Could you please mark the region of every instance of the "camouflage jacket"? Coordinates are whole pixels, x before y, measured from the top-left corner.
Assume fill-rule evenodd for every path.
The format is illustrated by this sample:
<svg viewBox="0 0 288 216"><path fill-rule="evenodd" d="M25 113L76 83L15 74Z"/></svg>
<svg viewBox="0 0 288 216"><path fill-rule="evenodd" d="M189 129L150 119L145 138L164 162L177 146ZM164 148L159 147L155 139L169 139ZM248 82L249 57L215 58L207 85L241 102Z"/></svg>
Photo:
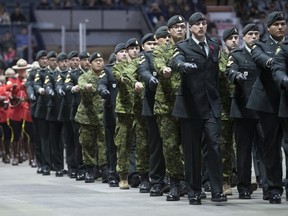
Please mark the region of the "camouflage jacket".
<svg viewBox="0 0 288 216"><path fill-rule="evenodd" d="M226 120L230 119L229 117L230 113L231 101L231 96L234 90L234 86L233 83L231 83L225 75L226 67L228 63L229 59L229 55L227 52L223 51L221 54L221 56L219 62L219 67L220 71L219 76L219 92L221 100L222 109L221 118L222 120Z"/></svg>
<svg viewBox="0 0 288 216"><path fill-rule="evenodd" d="M81 124L94 125L103 125L103 101L97 91L97 85L96 87L99 77L100 76L96 75L91 69L89 71L84 74L81 75L78 80L78 85L80 89L81 99L81 101L78 107L75 118L75 121ZM87 92L85 85L89 83L93 84L92 90L91 92Z"/></svg>
<svg viewBox="0 0 288 216"><path fill-rule="evenodd" d="M162 72L164 68L170 66L170 60L172 59L175 47L175 46L171 41L170 43L156 47L153 52L154 64L157 74L157 78L159 82L155 96L154 112L157 116L157 114L171 114L172 112L176 96L180 83L180 73L172 71L172 76L168 78L164 77Z"/></svg>
<svg viewBox="0 0 288 216"><path fill-rule="evenodd" d="M118 86L118 94L116 100L116 110L115 108L116 113L137 114L141 115L142 107L142 105L143 93L136 93L135 90L135 84L138 80L137 70L139 62L139 58L136 58L129 62L122 62L114 65L112 70L116 80L117 80Z"/></svg>

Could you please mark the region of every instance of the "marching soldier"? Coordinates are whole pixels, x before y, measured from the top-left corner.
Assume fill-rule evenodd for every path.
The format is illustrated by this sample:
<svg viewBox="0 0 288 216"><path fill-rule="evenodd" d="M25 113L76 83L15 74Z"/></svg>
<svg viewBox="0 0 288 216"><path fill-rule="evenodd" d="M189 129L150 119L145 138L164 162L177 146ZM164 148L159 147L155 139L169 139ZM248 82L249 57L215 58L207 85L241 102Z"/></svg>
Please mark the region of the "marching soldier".
<svg viewBox="0 0 288 216"><path fill-rule="evenodd" d="M251 199L251 194L252 190L251 185L252 150L253 142L261 146L263 145L263 133L259 124L259 117L255 111L246 108L246 104L250 95L254 83L257 77L258 73L256 66L251 56L251 48L254 43L259 40L260 35L258 26L255 24L247 24L242 31L243 37L245 44L244 48L234 49L232 52L227 65L227 76L231 82L235 85L235 89L232 98L230 117L234 118L235 126L235 138L237 150L236 150L238 182L237 187L240 199Z"/></svg>
<svg viewBox="0 0 288 216"><path fill-rule="evenodd" d="M172 112L176 96L180 82L180 75L170 67L171 59L177 43L185 38L186 28L186 21L184 17L179 15L175 15L169 19L167 24L169 33L171 37L169 42L155 48L153 52L154 63L157 74L157 79L151 80L150 86L155 92L156 90L155 97L154 111L162 140L163 142L163 152L165 160L166 170L166 174L170 179L170 190L166 198L167 201L178 201L180 198L180 182L184 177L182 160L183 156L181 152L181 146L180 127L178 119L172 116Z"/></svg>
<svg viewBox="0 0 288 216"><path fill-rule="evenodd" d="M268 201L272 204L277 204L281 203L281 196L283 191L282 184L282 168L281 159L279 155L281 151L281 144L283 136L282 125L282 119L278 117L280 98L280 90L276 83L270 81L273 80L271 71L271 67L273 64L273 59L279 42L284 41L286 28L285 14L277 11L268 15L267 20L267 29L270 35L266 41L258 41L252 47L252 57L256 64L260 72L255 82L246 107L250 109L255 110L258 112L260 124L261 124L264 136L264 143L263 148L264 162L267 179L263 184L263 199Z"/></svg>
<svg viewBox="0 0 288 216"><path fill-rule="evenodd" d="M220 126L221 108L218 90L219 58L220 47L216 42L205 36L207 29L207 21L205 15L199 12L191 14L189 21L190 30L192 34L191 37L177 44L172 61L172 69L181 73L181 84L176 99L173 111L173 116L180 118L181 132L181 136L184 154L185 180L187 184L189 204L194 205L201 205L201 148L203 133L204 133L207 146L207 164L212 196L210 201L217 202L227 201L227 197L223 193L222 159L220 149Z"/></svg>
<svg viewBox="0 0 288 216"><path fill-rule="evenodd" d="M78 107L76 114L75 119L80 125L80 130L79 141L82 146L83 155L83 159L86 169L85 182L88 183L94 182L96 177L96 170L98 170L100 166L107 164L106 148L105 143L104 133L103 126L103 109L102 100L100 96L97 91L96 85L100 76L106 75L103 73L104 61L102 56L99 52L95 52L90 56L89 61L91 64L91 69L87 72L81 75L78 80L78 86L80 91L81 97L81 101Z"/></svg>

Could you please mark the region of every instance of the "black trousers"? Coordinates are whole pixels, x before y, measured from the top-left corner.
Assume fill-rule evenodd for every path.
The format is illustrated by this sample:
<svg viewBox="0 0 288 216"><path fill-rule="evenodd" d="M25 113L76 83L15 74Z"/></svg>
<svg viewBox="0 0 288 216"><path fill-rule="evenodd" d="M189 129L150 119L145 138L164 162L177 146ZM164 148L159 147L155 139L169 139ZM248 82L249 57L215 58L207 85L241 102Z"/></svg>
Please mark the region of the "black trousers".
<svg viewBox="0 0 288 216"><path fill-rule="evenodd" d="M73 121L69 121L64 121L63 123L63 127L65 130L65 136L66 152L66 162L69 170L72 169L76 170L77 168L77 163L76 148L77 142L75 139L75 134L73 126ZM79 144L79 141L78 142Z"/></svg>
<svg viewBox="0 0 288 216"><path fill-rule="evenodd" d="M155 116L148 116L146 118L148 130L148 138L150 157L150 173L151 185L159 184L164 185L165 171L165 162L163 152L163 146L161 138Z"/></svg>
<svg viewBox="0 0 288 216"><path fill-rule="evenodd" d="M285 159L286 169L285 178L288 179L288 118L284 118L283 121L283 136L282 147L284 151L285 157L284 161Z"/></svg>
<svg viewBox="0 0 288 216"><path fill-rule="evenodd" d="M63 144L61 137L62 131L63 125L62 127L62 122L56 121L49 121L49 134L51 150L51 159L54 169L59 171L64 169L64 157L63 153L64 149Z"/></svg>
<svg viewBox="0 0 288 216"><path fill-rule="evenodd" d="M256 119L252 119L238 118L234 119L235 125L235 135L236 149L237 169L238 179L239 181L237 185L238 191L241 192L246 189L250 190L251 182L252 155L252 147L254 142L257 142L257 145L263 145L263 133L261 127L258 127L259 121Z"/></svg>
<svg viewBox="0 0 288 216"><path fill-rule="evenodd" d="M37 166L40 167L41 167L43 162L42 161L42 152L41 143L40 134L39 123L39 119L32 116L32 123L34 132L34 150L37 163Z"/></svg>
<svg viewBox="0 0 288 216"><path fill-rule="evenodd" d="M187 195L192 196L196 194L200 194L201 190L201 149L203 133L204 133L207 146L207 166L211 188L212 194L218 193L222 193L223 188L222 163L220 141L220 119L214 118L212 112L210 112L209 119L204 120L202 119L190 119L182 118L180 119L181 131L181 136L183 148L184 158L185 179L189 191Z"/></svg>
<svg viewBox="0 0 288 216"><path fill-rule="evenodd" d="M275 114L270 113L258 112L259 120L263 131L264 137L263 146L264 162L266 173L268 187L268 191L270 195L277 194L282 194L283 190L282 185L282 174L281 151L281 144L283 136L282 124L282 120Z"/></svg>
<svg viewBox="0 0 288 216"><path fill-rule="evenodd" d="M42 169L46 169L51 170L52 168L51 153L51 149L49 127L49 122L44 119L38 119L39 132L41 144L42 160Z"/></svg>

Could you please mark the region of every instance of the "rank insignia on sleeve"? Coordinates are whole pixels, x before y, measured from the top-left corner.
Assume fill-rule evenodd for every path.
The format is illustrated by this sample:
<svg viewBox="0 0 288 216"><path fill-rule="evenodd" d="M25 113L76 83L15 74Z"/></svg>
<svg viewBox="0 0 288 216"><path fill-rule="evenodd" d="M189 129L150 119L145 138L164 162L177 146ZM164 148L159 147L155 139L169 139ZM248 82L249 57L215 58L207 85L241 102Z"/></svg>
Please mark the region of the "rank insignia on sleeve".
<svg viewBox="0 0 288 216"><path fill-rule="evenodd" d="M105 75L105 73L101 73L103 74L100 74L99 78L103 78Z"/></svg>

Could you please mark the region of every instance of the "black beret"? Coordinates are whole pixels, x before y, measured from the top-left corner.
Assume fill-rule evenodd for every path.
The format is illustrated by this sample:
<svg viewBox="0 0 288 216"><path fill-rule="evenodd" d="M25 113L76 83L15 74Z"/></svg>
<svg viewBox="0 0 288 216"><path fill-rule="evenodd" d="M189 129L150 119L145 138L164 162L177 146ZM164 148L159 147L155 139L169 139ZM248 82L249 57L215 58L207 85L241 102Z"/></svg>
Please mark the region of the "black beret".
<svg viewBox="0 0 288 216"><path fill-rule="evenodd" d="M282 12L276 11L271 13L267 16L267 20L266 22L268 27L272 25L275 21L280 21L285 20L285 14Z"/></svg>
<svg viewBox="0 0 288 216"><path fill-rule="evenodd" d="M83 51L79 53L79 56L80 60L88 58L90 58L90 53L87 52L87 51Z"/></svg>
<svg viewBox="0 0 288 216"><path fill-rule="evenodd" d="M184 17L180 15L175 15L169 19L167 23L168 28L169 28L174 25L178 23L181 23L186 21Z"/></svg>
<svg viewBox="0 0 288 216"><path fill-rule="evenodd" d="M143 44L147 42L148 41L155 41L154 34L152 33L146 33L148 34L144 35L141 41L141 44Z"/></svg>
<svg viewBox="0 0 288 216"><path fill-rule="evenodd" d="M115 53L111 53L110 57L109 55L108 63L112 64L113 63L116 61L116 57Z"/></svg>
<svg viewBox="0 0 288 216"><path fill-rule="evenodd" d="M57 53L54 51L50 51L50 53L49 51L47 55L48 59L51 58L57 58Z"/></svg>
<svg viewBox="0 0 288 216"><path fill-rule="evenodd" d="M158 28L155 32L155 37L158 38L162 38L167 36L168 35L169 35L168 31L168 27L166 26L162 26Z"/></svg>
<svg viewBox="0 0 288 216"><path fill-rule="evenodd" d="M129 39L128 39L125 45L126 49L127 48L130 46L140 46L140 42L135 38L131 38Z"/></svg>
<svg viewBox="0 0 288 216"><path fill-rule="evenodd" d="M254 23L250 23L250 24L245 25L242 31L243 36L244 35L248 33L250 31L259 31L259 29L258 25Z"/></svg>
<svg viewBox="0 0 288 216"><path fill-rule="evenodd" d="M72 51L68 53L68 58L69 60L75 57L78 57L79 55L80 54L76 51Z"/></svg>
<svg viewBox="0 0 288 216"><path fill-rule="evenodd" d="M232 27L232 28L225 29L223 33L223 37L222 35L223 41L224 41L228 38L233 35L238 35L238 31L239 32L237 28L236 27Z"/></svg>
<svg viewBox="0 0 288 216"><path fill-rule="evenodd" d="M200 12L196 12L192 14L189 19L189 24L192 25L193 25L199 21L201 21L206 20L206 16L202 13Z"/></svg>
<svg viewBox="0 0 288 216"><path fill-rule="evenodd" d="M64 52L60 52L57 56L57 62L61 61L62 60L68 59L67 54Z"/></svg>
<svg viewBox="0 0 288 216"><path fill-rule="evenodd" d="M95 52L91 54L89 60L90 63L97 58L103 58L102 54L98 52Z"/></svg>
<svg viewBox="0 0 288 216"><path fill-rule="evenodd" d="M126 49L125 44L126 43L120 43L116 45L114 49L114 53L116 54L118 52L123 49Z"/></svg>
<svg viewBox="0 0 288 216"><path fill-rule="evenodd" d="M45 56L47 56L47 54L48 54L46 50L41 50L39 51L38 51L36 55L36 59L37 61L41 58Z"/></svg>

